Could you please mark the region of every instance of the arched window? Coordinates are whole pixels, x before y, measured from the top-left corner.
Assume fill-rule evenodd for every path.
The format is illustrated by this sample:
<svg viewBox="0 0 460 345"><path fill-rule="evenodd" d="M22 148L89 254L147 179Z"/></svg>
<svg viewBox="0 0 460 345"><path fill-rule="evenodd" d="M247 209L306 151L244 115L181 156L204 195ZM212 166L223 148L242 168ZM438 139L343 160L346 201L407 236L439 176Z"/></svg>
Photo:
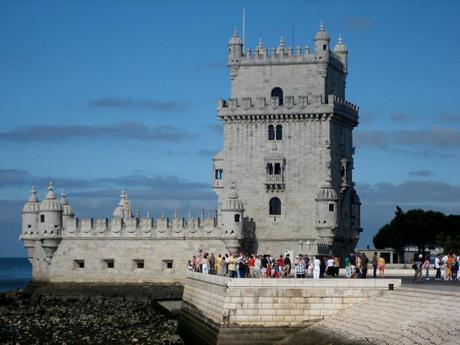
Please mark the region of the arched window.
<svg viewBox="0 0 460 345"><path fill-rule="evenodd" d="M276 140L282 140L282 125L277 125L276 128Z"/></svg>
<svg viewBox="0 0 460 345"><path fill-rule="evenodd" d="M275 175L280 175L281 173L281 164L279 163L275 163L274 172Z"/></svg>
<svg viewBox="0 0 460 345"><path fill-rule="evenodd" d="M40 222L43 223L45 222L45 215L40 215Z"/></svg>
<svg viewBox="0 0 460 345"><path fill-rule="evenodd" d="M267 174L272 175L273 175L273 167L272 163L268 163L267 166Z"/></svg>
<svg viewBox="0 0 460 345"><path fill-rule="evenodd" d="M268 140L275 140L275 129L273 125L269 125L268 128Z"/></svg>
<svg viewBox="0 0 460 345"><path fill-rule="evenodd" d="M277 87L276 87L272 89L271 93L271 97L278 97L279 101L279 105L283 105L283 92L281 88Z"/></svg>
<svg viewBox="0 0 460 345"><path fill-rule="evenodd" d="M281 202L279 198L275 197L271 199L269 203L269 209L270 215L280 215L281 213Z"/></svg>

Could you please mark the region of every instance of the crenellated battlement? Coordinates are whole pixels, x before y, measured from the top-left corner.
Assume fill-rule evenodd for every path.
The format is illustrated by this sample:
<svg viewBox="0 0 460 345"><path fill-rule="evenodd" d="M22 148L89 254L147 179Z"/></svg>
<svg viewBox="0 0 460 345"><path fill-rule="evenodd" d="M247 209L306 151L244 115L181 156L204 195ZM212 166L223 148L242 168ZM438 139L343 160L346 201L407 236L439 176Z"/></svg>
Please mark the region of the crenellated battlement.
<svg viewBox="0 0 460 345"><path fill-rule="evenodd" d="M303 50L299 45L295 50L290 47L286 48L272 48L270 54L267 48L257 48L251 52L251 49L247 48L238 63L239 66L261 65L271 65L294 64L311 64L326 63L328 62L340 70L344 70L344 63L338 55L331 51L329 53L328 59L323 59L314 54L310 53L310 49L307 45ZM229 64L230 66L235 64Z"/></svg>
<svg viewBox="0 0 460 345"><path fill-rule="evenodd" d="M351 118L357 121L359 107L334 95L328 95L326 100L320 95L285 96L281 105L278 97L259 97L253 98L249 97L239 98L231 98L227 100L219 99L217 105L218 117L223 119L243 115L256 115L265 117L272 115L294 116L300 114L306 115L307 118L318 118L317 114L324 114L338 112Z"/></svg>
<svg viewBox="0 0 460 345"><path fill-rule="evenodd" d="M63 238L96 237L144 237L148 238L157 237L177 237L181 238L188 237L218 237L222 235L222 231L217 225L217 219L212 217L176 217L171 218L165 217L154 218L150 217L139 217L121 218L115 217L111 219L105 218L73 218L65 219L63 224L62 235Z"/></svg>

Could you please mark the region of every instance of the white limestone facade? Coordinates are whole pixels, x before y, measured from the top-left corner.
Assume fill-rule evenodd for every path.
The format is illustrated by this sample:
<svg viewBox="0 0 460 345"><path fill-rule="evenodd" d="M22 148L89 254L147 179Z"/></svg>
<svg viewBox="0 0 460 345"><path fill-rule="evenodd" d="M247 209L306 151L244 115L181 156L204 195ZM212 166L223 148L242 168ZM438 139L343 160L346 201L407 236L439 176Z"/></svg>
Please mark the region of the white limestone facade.
<svg viewBox="0 0 460 345"><path fill-rule="evenodd" d="M23 209L21 239L26 247L33 269L33 279L37 281L62 282L97 282L106 283L184 281L186 262L201 249L216 255L241 251L277 255L287 253L327 254L332 252L342 255L355 248L360 232L360 202L352 183L353 155L352 130L358 123L358 107L345 100L348 51L340 38L332 51L329 37L322 24L315 38L314 52L307 48L286 49L284 40L269 53L261 41L254 52L245 49L236 31L228 44L228 62L231 84L231 98L218 101L217 112L225 130L223 148L213 159L213 189L218 195L217 216L181 217L175 214L173 218L133 215L127 194L123 192L111 219L76 218L64 192L58 201L52 183L44 200L40 204L35 187Z"/></svg>
<svg viewBox="0 0 460 345"><path fill-rule="evenodd" d="M340 36L334 49L330 50L330 39L322 24L314 39L314 50L297 48L287 48L282 37L278 46L269 53L261 41L253 53L244 47L236 31L228 44L228 65L230 73L231 97L227 100L218 100L218 116L224 127L224 148L213 158L214 174L213 188L219 197L219 206L227 198L229 184L237 182L237 191L245 209L244 227L245 249L250 252L267 253L306 252L310 254L335 252L342 255L355 248L360 232L360 201L352 183L353 153L352 130L358 123L358 107L345 100L345 84L348 71L348 51Z"/></svg>

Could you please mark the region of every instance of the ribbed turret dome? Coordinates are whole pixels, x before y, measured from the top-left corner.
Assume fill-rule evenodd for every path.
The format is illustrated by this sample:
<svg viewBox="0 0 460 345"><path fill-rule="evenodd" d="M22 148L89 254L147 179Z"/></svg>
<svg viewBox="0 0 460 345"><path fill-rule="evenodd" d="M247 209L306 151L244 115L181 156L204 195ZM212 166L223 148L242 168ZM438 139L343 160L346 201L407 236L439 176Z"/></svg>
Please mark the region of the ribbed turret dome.
<svg viewBox="0 0 460 345"><path fill-rule="evenodd" d="M326 184L321 187L317 195L317 196L316 200L333 201L339 200L338 199L337 194L329 180L328 182L327 180Z"/></svg>
<svg viewBox="0 0 460 345"><path fill-rule="evenodd" d="M229 196L228 195L227 203L225 209L229 210L242 211L244 210L244 207L242 202L239 198L237 193L236 192L235 187L233 184L231 187L231 192Z"/></svg>
<svg viewBox="0 0 460 345"><path fill-rule="evenodd" d="M328 34L325 30L325 27L322 21L320 25L320 30L315 36L314 40L321 40L330 41L329 35Z"/></svg>
<svg viewBox="0 0 460 345"><path fill-rule="evenodd" d="M40 204L40 211L54 211L58 212L62 211L62 208L60 204L56 199L54 192L54 187L52 182L50 182L48 188L48 193L45 198Z"/></svg>
<svg viewBox="0 0 460 345"><path fill-rule="evenodd" d="M29 199L27 203L24 206L22 212L25 213L38 213L40 209L39 203L38 199L36 195L37 191L35 187L36 186L32 186L31 194Z"/></svg>
<svg viewBox="0 0 460 345"><path fill-rule="evenodd" d="M73 210L68 203L67 198L66 200L67 195L65 191L62 191L61 196L60 202L62 209L63 215L73 217L74 215L74 214Z"/></svg>
<svg viewBox="0 0 460 345"><path fill-rule="evenodd" d="M126 217L131 217L130 203L129 202L128 196L126 192L122 191L120 196L120 200L118 205L116 209L114 211L113 216L121 218Z"/></svg>
<svg viewBox="0 0 460 345"><path fill-rule="evenodd" d="M347 47L346 46L343 42L342 37L343 36L339 35L337 43L334 49L334 52L337 53L347 53L348 51Z"/></svg>
<svg viewBox="0 0 460 345"><path fill-rule="evenodd" d="M229 42L228 44L230 45L237 44L242 44L241 39L240 39L238 34L236 30L233 33L232 37Z"/></svg>

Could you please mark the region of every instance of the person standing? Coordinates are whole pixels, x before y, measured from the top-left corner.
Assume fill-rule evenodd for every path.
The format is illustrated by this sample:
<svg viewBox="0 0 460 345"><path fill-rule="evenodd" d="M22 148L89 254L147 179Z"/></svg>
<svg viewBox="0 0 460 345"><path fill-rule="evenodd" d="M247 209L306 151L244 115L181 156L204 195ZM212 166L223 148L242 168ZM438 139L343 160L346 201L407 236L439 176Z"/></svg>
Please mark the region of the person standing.
<svg viewBox="0 0 460 345"><path fill-rule="evenodd" d="M334 265L335 261L334 261L333 257L329 257L326 262L326 275L330 276L334 276Z"/></svg>
<svg viewBox="0 0 460 345"><path fill-rule="evenodd" d="M234 255L230 255L227 262L228 262L228 273L231 279L232 278L236 278L237 276L237 263L236 254Z"/></svg>
<svg viewBox="0 0 460 345"><path fill-rule="evenodd" d="M257 255L253 254L255 255L254 268L254 277L256 278L260 278L261 276L261 264L262 266L261 260L261 256L259 255Z"/></svg>
<svg viewBox="0 0 460 345"><path fill-rule="evenodd" d="M447 253L443 256L442 261L443 275L443 279L446 280L448 279L448 269L447 265L448 257Z"/></svg>
<svg viewBox="0 0 460 345"><path fill-rule="evenodd" d="M366 279L367 277L368 265L368 261L369 261L365 253L362 253L361 258L361 273L362 271L361 277L362 279Z"/></svg>
<svg viewBox="0 0 460 345"><path fill-rule="evenodd" d="M430 258L430 256L427 256L422 266L425 271L425 280L430 280L429 275Z"/></svg>
<svg viewBox="0 0 460 345"><path fill-rule="evenodd" d="M384 278L385 261L384 256L383 258L382 254L381 254L378 260L378 266L379 274L380 278Z"/></svg>
<svg viewBox="0 0 460 345"><path fill-rule="evenodd" d="M255 261L254 254L252 254L249 259L248 261L249 271L249 278L254 278L254 269Z"/></svg>
<svg viewBox="0 0 460 345"><path fill-rule="evenodd" d="M436 275L435 279L438 280L442 280L441 275L441 255L440 257L439 253L435 259L435 262L434 267L436 270Z"/></svg>
<svg viewBox="0 0 460 345"><path fill-rule="evenodd" d="M414 262L412 266L412 267L415 271L413 279L413 282L414 284L416 280L418 276L420 280L422 277L422 270L423 262L422 264L423 255L419 253L418 257L414 258Z"/></svg>
<svg viewBox="0 0 460 345"><path fill-rule="evenodd" d="M305 261L303 258L302 254L300 254L297 262L296 271L296 277L299 278L305 278Z"/></svg>
<svg viewBox="0 0 460 345"><path fill-rule="evenodd" d="M211 255L209 259L209 273L214 275L215 273L216 275L216 259L213 252Z"/></svg>
<svg viewBox="0 0 460 345"><path fill-rule="evenodd" d="M290 255L288 254L286 254L284 261L283 271L283 275L284 277L288 277L290 276L291 268L291 264Z"/></svg>
<svg viewBox="0 0 460 345"><path fill-rule="evenodd" d="M372 259L373 273L373 277L376 278L377 276L378 260L377 252L374 252L373 258Z"/></svg>
<svg viewBox="0 0 460 345"><path fill-rule="evenodd" d="M334 275L335 277L339 277L340 264L340 260L338 256L335 256L334 259Z"/></svg>
<svg viewBox="0 0 460 345"><path fill-rule="evenodd" d="M201 260L202 273L205 274L209 274L209 264L208 255L206 252Z"/></svg>
<svg viewBox="0 0 460 345"><path fill-rule="evenodd" d="M350 260L349 256L346 256L344 261L346 276L346 278L351 278L351 273Z"/></svg>
<svg viewBox="0 0 460 345"><path fill-rule="evenodd" d="M319 259L317 257L313 257L314 268L313 269L313 279L317 280L318 278L319 280L320 272L320 267L321 263Z"/></svg>

